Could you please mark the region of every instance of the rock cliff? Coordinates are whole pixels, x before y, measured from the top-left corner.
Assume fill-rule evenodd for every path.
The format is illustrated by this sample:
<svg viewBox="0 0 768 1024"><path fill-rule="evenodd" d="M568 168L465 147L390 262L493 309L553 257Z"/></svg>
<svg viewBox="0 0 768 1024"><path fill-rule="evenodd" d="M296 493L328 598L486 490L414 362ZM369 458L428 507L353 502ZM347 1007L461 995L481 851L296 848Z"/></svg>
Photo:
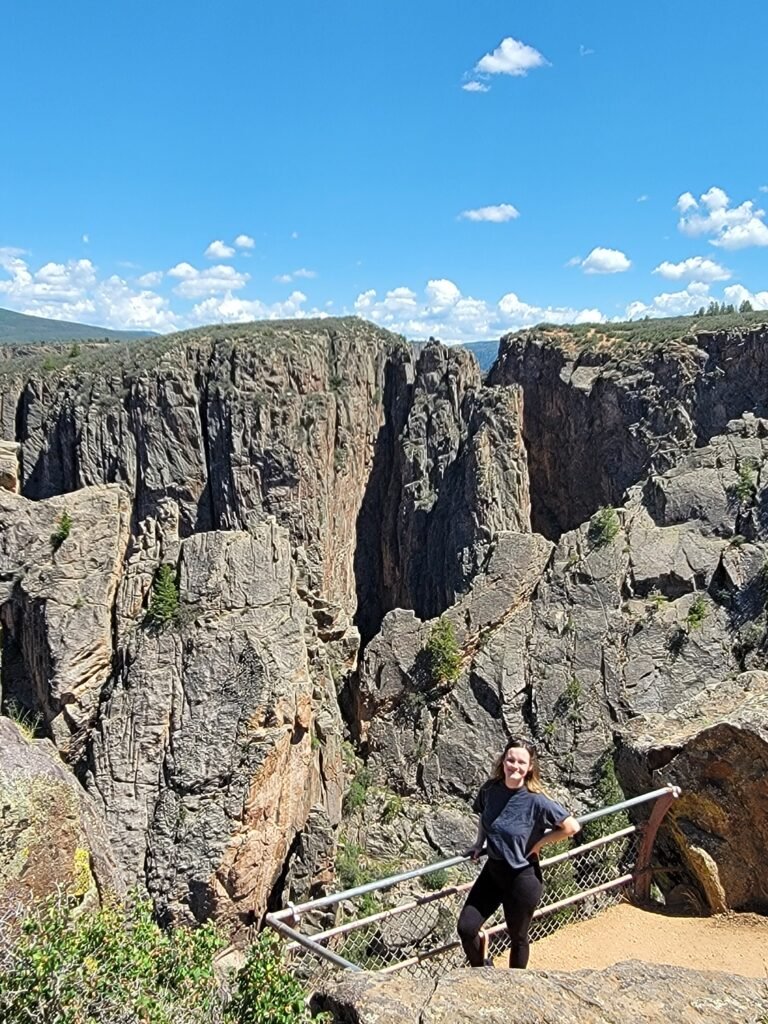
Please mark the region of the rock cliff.
<svg viewBox="0 0 768 1024"><path fill-rule="evenodd" d="M1 367L0 612L3 624L3 711L35 720L100 808L123 876L148 890L167 919L219 917L235 930L248 927L284 892L308 894L330 883L338 831L365 837L381 856L424 857L467 828L467 803L507 734L523 730L540 743L551 783L577 810L592 804L596 775L630 719L657 714L661 748L677 708L705 708L705 696L742 671L765 668L768 633L764 581L768 531L765 327L708 335L642 348L587 344L567 331L544 328L503 339L498 360L485 383L471 355L430 342L417 353L404 340L354 318L211 328L124 346L84 346L77 356L7 358ZM440 615L451 623L462 653L458 680L446 686L425 673L424 645ZM342 798L353 764L343 738L353 740L378 793L346 821ZM657 770L652 756L638 753L624 782L639 786ZM376 804L383 792L401 823L383 826ZM723 883L728 905L757 899ZM703 814L696 829L715 828Z"/></svg>

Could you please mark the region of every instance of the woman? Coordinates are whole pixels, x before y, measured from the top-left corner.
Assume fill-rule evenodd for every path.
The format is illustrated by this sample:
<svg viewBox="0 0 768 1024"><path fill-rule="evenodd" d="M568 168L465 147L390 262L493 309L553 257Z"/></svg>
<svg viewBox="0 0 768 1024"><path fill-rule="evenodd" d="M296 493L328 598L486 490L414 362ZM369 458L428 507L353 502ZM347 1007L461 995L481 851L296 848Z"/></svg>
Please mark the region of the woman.
<svg viewBox="0 0 768 1024"><path fill-rule="evenodd" d="M482 786L472 808L480 815L477 838L469 853L474 861L480 856L483 844L487 844L487 861L469 894L458 921L458 932L470 964L475 967L485 965L479 933L485 921L502 904L510 940L509 967L526 968L529 955L528 933L533 914L541 898L542 880L538 857L543 845L575 835L580 829L579 823L563 806L546 796L542 791L536 747L522 737L512 737L496 765L491 779Z"/></svg>

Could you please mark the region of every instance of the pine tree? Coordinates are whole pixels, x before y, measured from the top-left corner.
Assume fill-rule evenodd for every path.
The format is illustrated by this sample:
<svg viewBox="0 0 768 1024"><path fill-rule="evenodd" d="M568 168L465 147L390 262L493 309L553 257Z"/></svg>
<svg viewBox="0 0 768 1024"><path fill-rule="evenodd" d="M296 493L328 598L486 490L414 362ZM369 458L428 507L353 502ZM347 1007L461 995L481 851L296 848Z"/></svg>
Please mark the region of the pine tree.
<svg viewBox="0 0 768 1024"><path fill-rule="evenodd" d="M166 562L160 566L153 584L153 595L147 615L148 622L157 627L163 627L177 620L179 611L179 595L175 575L175 568Z"/></svg>

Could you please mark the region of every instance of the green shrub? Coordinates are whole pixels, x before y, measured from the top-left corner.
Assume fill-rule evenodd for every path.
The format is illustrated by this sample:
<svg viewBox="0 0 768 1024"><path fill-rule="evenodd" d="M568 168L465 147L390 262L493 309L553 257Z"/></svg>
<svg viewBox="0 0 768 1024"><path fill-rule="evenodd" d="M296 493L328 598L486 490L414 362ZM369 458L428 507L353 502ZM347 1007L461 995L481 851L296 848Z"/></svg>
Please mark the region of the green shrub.
<svg viewBox="0 0 768 1024"><path fill-rule="evenodd" d="M404 808L404 801L399 795L393 794L386 802L382 811L381 820L382 824L390 824L401 814Z"/></svg>
<svg viewBox="0 0 768 1024"><path fill-rule="evenodd" d="M157 628L162 628L178 621L179 613L179 595L174 566L164 562L160 567L154 580L152 598L146 618L149 623Z"/></svg>
<svg viewBox="0 0 768 1024"><path fill-rule="evenodd" d="M695 630L700 628L708 614L708 609L707 604L703 596L699 595L693 602L688 611L686 619L687 624L690 630Z"/></svg>
<svg viewBox="0 0 768 1024"><path fill-rule="evenodd" d="M54 551L57 551L70 534L73 523L72 518L68 512L64 510L57 521L56 528L49 538Z"/></svg>
<svg viewBox="0 0 768 1024"><path fill-rule="evenodd" d="M365 804L367 796L372 780L371 774L365 766L360 765L357 769L343 800L343 807L344 813L348 815Z"/></svg>
<svg viewBox="0 0 768 1024"><path fill-rule="evenodd" d="M226 1020L243 1024L297 1024L310 1020L311 1016L305 1002L305 993L300 981L283 965L279 939L271 933L262 932L250 948L245 965L237 974L237 986L231 1000L226 1009ZM327 1016L323 1015L322 1020L328 1020Z"/></svg>
<svg viewBox="0 0 768 1024"><path fill-rule="evenodd" d="M447 887L450 881L450 874L448 869L442 868L420 877L421 883L423 887L432 892L436 892Z"/></svg>
<svg viewBox="0 0 768 1024"><path fill-rule="evenodd" d="M432 684L437 686L446 685L453 685L459 677L461 665L461 651L457 641L455 628L453 623L441 616L432 627L425 648L428 664L428 668Z"/></svg>
<svg viewBox="0 0 768 1024"><path fill-rule="evenodd" d="M600 508L591 518L588 530L588 537L595 547L602 547L611 542L618 535L620 528L619 518L615 508L608 506Z"/></svg>
<svg viewBox="0 0 768 1024"><path fill-rule="evenodd" d="M749 504L754 498L756 490L755 469L755 463L751 460L746 460L739 466L737 481L728 489L732 495L740 504L745 505Z"/></svg>
<svg viewBox="0 0 768 1024"><path fill-rule="evenodd" d="M225 1006L213 967L214 954L226 943L214 925L209 923L193 930L181 927L165 931L154 922L148 901L108 899L97 913L74 916L62 896L47 901L23 919L19 933L0 937L0 1019L5 1024L118 1024L295 1024L310 1020L302 987L282 963L277 937L263 932L250 949L244 967L232 978L232 999Z"/></svg>

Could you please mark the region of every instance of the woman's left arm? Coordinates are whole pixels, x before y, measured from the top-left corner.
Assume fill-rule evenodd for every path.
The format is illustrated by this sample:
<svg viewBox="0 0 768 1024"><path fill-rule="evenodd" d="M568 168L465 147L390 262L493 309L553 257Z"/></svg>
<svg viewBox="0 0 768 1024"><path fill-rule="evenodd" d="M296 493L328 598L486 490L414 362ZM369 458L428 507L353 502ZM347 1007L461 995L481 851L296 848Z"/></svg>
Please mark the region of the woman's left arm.
<svg viewBox="0 0 768 1024"><path fill-rule="evenodd" d="M539 856L541 848L545 845L563 840L571 837L576 834L581 830L581 826L574 816L568 816L554 829L543 836L530 850L528 855Z"/></svg>

